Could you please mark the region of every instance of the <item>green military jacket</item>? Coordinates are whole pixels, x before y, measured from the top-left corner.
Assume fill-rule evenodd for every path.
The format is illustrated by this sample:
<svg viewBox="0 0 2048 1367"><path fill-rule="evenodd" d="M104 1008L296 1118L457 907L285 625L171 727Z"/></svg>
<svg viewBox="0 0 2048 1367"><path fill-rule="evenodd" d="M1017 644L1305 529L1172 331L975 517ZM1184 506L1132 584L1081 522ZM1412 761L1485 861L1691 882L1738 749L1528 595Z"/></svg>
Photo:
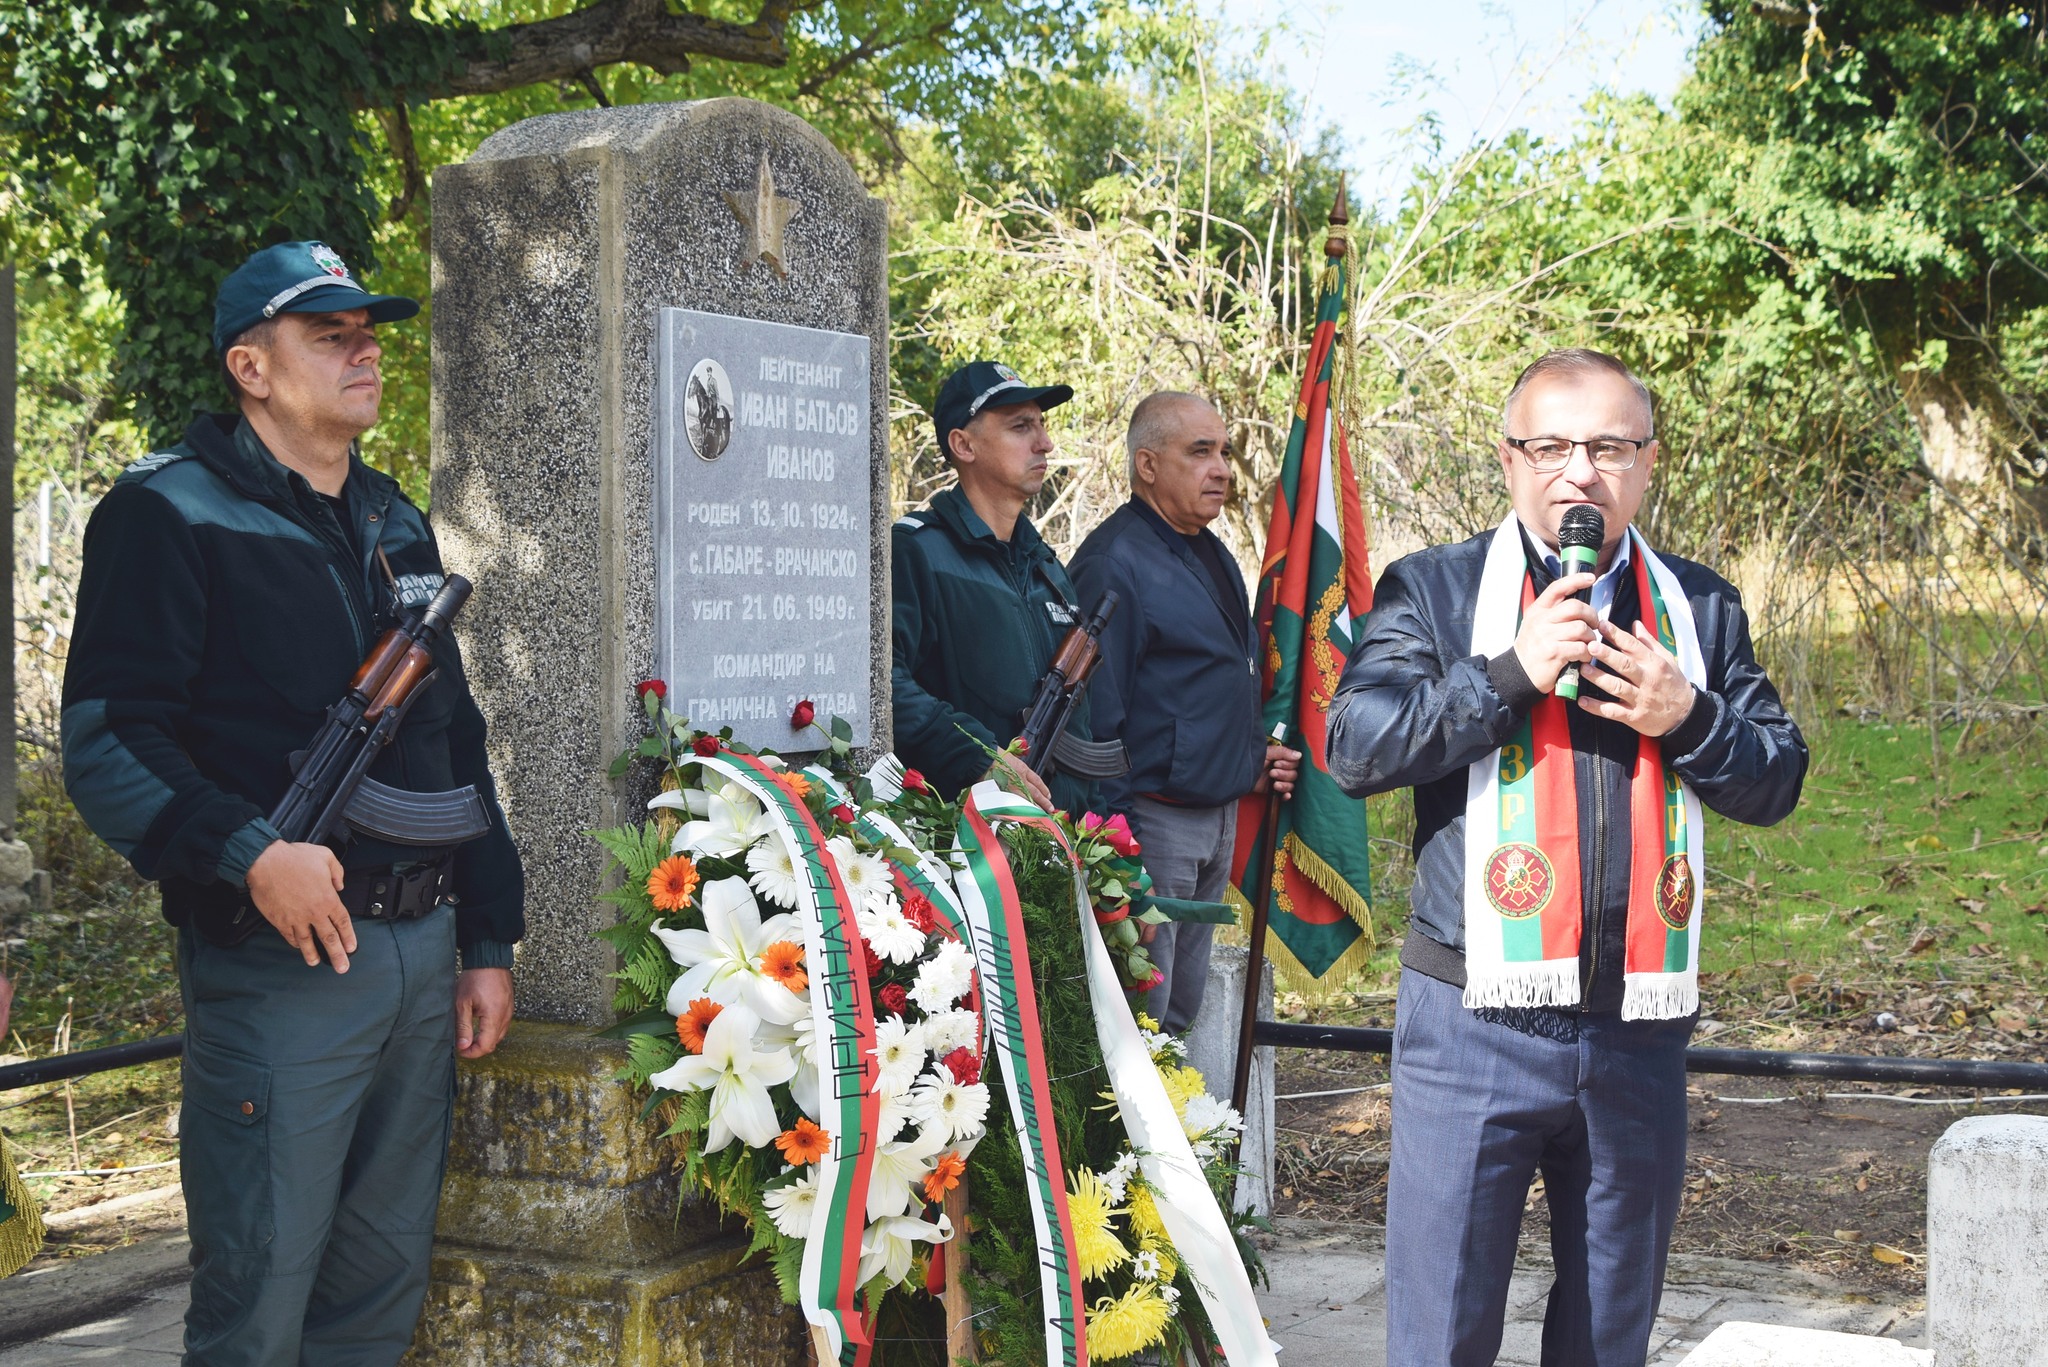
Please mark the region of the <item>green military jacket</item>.
<svg viewBox="0 0 2048 1367"><path fill-rule="evenodd" d="M1008 543L998 539L956 487L937 494L926 508L897 520L893 532L893 699L896 752L906 765L920 771L942 793L951 796L983 776L991 764L989 751L1011 742L1062 637L1082 616L1076 589L1056 556L1026 519L1020 518ZM1094 784L1057 774L1048 785L1057 804L1075 815L1091 809ZM1069 728L1084 739L1090 735L1085 701Z"/></svg>

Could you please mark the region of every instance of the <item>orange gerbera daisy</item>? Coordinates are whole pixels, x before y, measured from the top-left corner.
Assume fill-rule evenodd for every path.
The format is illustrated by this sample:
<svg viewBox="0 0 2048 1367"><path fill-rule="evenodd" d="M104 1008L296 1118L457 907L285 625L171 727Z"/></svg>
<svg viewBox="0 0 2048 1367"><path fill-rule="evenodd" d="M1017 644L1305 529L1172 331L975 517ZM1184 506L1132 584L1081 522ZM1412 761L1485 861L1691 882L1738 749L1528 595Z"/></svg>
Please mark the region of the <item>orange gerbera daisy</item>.
<svg viewBox="0 0 2048 1367"><path fill-rule="evenodd" d="M647 890L655 908L664 912L677 912L687 907L700 883L700 876L693 861L685 855L674 855L658 864L648 877Z"/></svg>
<svg viewBox="0 0 2048 1367"><path fill-rule="evenodd" d="M811 791L811 782L804 774L789 770L780 775L781 782L792 795L800 799L808 797Z"/></svg>
<svg viewBox="0 0 2048 1367"><path fill-rule="evenodd" d="M693 1054L701 1054L705 1046L705 1035L710 1025L723 1009L721 1004L709 998L699 998L691 1003L685 1013L677 1021L677 1031L680 1042Z"/></svg>
<svg viewBox="0 0 2048 1367"><path fill-rule="evenodd" d="M775 941L765 947L760 956L761 972L793 993L801 993L807 991L808 979L804 965L805 951L802 945L787 941Z"/></svg>
<svg viewBox="0 0 2048 1367"><path fill-rule="evenodd" d="M783 1155L787 1163L793 1167L802 1167L817 1161L826 1154L830 1137L828 1133L807 1118L799 1117L793 1127L777 1136L774 1142Z"/></svg>
<svg viewBox="0 0 2048 1367"><path fill-rule="evenodd" d="M958 1185L965 1168L965 1162L956 1150L948 1152L939 1159L933 1171L923 1178L924 1190L928 1201L934 1203L942 1202L946 1194Z"/></svg>

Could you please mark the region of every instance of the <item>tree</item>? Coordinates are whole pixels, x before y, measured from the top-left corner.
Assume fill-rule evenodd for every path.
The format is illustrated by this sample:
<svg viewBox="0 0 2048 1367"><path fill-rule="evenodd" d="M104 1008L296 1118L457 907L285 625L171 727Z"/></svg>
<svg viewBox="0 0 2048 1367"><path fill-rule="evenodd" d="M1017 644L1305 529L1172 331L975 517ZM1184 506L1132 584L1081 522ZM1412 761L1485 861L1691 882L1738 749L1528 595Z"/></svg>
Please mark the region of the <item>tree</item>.
<svg viewBox="0 0 2048 1367"><path fill-rule="evenodd" d="M1776 277L1792 293L1825 301L1870 338L1889 379L1897 378L1936 471L1973 481L2004 473L2008 462L2037 481L2048 474L2048 422L2043 421L2048 328L2048 7L2039 0L1865 0L1809 6L1783 0L1719 1L1678 103L1686 123L1717 131L1728 149L1707 189L1733 222L1780 248Z"/></svg>
<svg viewBox="0 0 2048 1367"><path fill-rule="evenodd" d="M799 109L870 157L886 158L904 116L949 120L974 103L981 76L1013 63L1071 61L1093 7L1038 0L698 0L689 8L659 0L606 0L570 7L553 0L413 0L0 0L0 70L11 70L4 128L19 142L28 203L61 204L63 181L83 171L97 200L106 280L127 308L115 388L133 397L136 416L157 443L176 438L191 413L224 399L209 341L211 296L224 273L262 244L297 237L322 237L365 271L376 267L378 224L415 213L425 178L412 121L428 105L531 91L609 104L623 82L641 97L686 98L703 93L755 93ZM383 198L370 189L386 162L396 167L396 188Z"/></svg>

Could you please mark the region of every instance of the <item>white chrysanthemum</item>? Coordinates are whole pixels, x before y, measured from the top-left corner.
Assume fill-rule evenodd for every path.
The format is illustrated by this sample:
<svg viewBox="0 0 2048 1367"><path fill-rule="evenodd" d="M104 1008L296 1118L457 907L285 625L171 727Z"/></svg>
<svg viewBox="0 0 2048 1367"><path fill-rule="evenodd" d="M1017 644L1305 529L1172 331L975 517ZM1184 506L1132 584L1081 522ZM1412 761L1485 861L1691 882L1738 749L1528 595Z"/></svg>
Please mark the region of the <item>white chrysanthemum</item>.
<svg viewBox="0 0 2048 1367"><path fill-rule="evenodd" d="M1182 1115L1183 1128L1190 1139L1216 1138L1229 1135L1242 1128L1243 1122L1238 1112L1223 1102L1205 1093L1197 1093L1188 1099Z"/></svg>
<svg viewBox="0 0 2048 1367"><path fill-rule="evenodd" d="M911 1024L901 1018L892 1018L879 1021L876 1028L877 1043L874 1052L880 1071L879 1085L898 1095L907 1092L926 1063L927 1049L924 1031L921 1026Z"/></svg>
<svg viewBox="0 0 2048 1367"><path fill-rule="evenodd" d="M838 866L844 886L854 906L879 910L899 905L896 889L886 863L879 856L857 852L850 838L840 834L826 841L826 847Z"/></svg>
<svg viewBox="0 0 2048 1367"><path fill-rule="evenodd" d="M934 1058L943 1059L957 1048L977 1049L979 1041L980 1020L974 1012L965 1010L942 1010L929 1016L924 1023L927 1045Z"/></svg>
<svg viewBox="0 0 2048 1367"><path fill-rule="evenodd" d="M920 967L909 995L912 1002L929 1015L945 1011L956 1001L967 993L972 984L973 956L959 941L948 940L942 943L934 956Z"/></svg>
<svg viewBox="0 0 2048 1367"><path fill-rule="evenodd" d="M878 909L871 905L859 911L857 921L861 935L880 957L892 963L905 964L914 961L924 951L927 935L909 921L899 906L891 905Z"/></svg>
<svg viewBox="0 0 2048 1367"><path fill-rule="evenodd" d="M919 1080L916 1091L916 1103L926 1118L927 1129L940 1131L948 1144L978 1137L984 1126L990 1100L986 1084L963 1084L954 1080L950 1074L933 1071Z"/></svg>
<svg viewBox="0 0 2048 1367"><path fill-rule="evenodd" d="M1158 1065L1185 1059L1187 1047L1183 1041L1169 1034L1159 1031L1141 1030L1141 1036L1152 1060Z"/></svg>
<svg viewBox="0 0 2048 1367"><path fill-rule="evenodd" d="M778 1231L789 1238L808 1239L815 1219L817 1199L817 1185L813 1173L807 1172L795 1182L763 1191L763 1203Z"/></svg>
<svg viewBox="0 0 2048 1367"><path fill-rule="evenodd" d="M760 896L781 907L796 908L801 894L802 879L797 868L796 861L785 840L776 838L758 842L747 851L748 882Z"/></svg>
<svg viewBox="0 0 2048 1367"><path fill-rule="evenodd" d="M1113 1205L1121 1205L1125 1199L1130 1181L1137 1171L1138 1161L1136 1152L1126 1150L1115 1163L1101 1175L1101 1179Z"/></svg>

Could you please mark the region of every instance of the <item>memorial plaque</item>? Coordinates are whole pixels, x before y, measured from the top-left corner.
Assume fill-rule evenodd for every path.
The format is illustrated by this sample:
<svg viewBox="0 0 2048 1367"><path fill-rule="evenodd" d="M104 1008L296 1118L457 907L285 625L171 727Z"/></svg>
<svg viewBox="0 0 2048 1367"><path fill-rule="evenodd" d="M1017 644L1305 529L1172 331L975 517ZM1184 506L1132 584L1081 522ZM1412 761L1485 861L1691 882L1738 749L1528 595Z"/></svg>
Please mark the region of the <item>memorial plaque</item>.
<svg viewBox="0 0 2048 1367"><path fill-rule="evenodd" d="M671 709L705 731L730 726L736 739L756 748L817 749L819 735L790 727L789 716L799 699L814 700L820 722L836 714L850 722L856 747L868 743L871 727L870 341L866 336L665 307L658 332L655 508L658 655Z"/></svg>

